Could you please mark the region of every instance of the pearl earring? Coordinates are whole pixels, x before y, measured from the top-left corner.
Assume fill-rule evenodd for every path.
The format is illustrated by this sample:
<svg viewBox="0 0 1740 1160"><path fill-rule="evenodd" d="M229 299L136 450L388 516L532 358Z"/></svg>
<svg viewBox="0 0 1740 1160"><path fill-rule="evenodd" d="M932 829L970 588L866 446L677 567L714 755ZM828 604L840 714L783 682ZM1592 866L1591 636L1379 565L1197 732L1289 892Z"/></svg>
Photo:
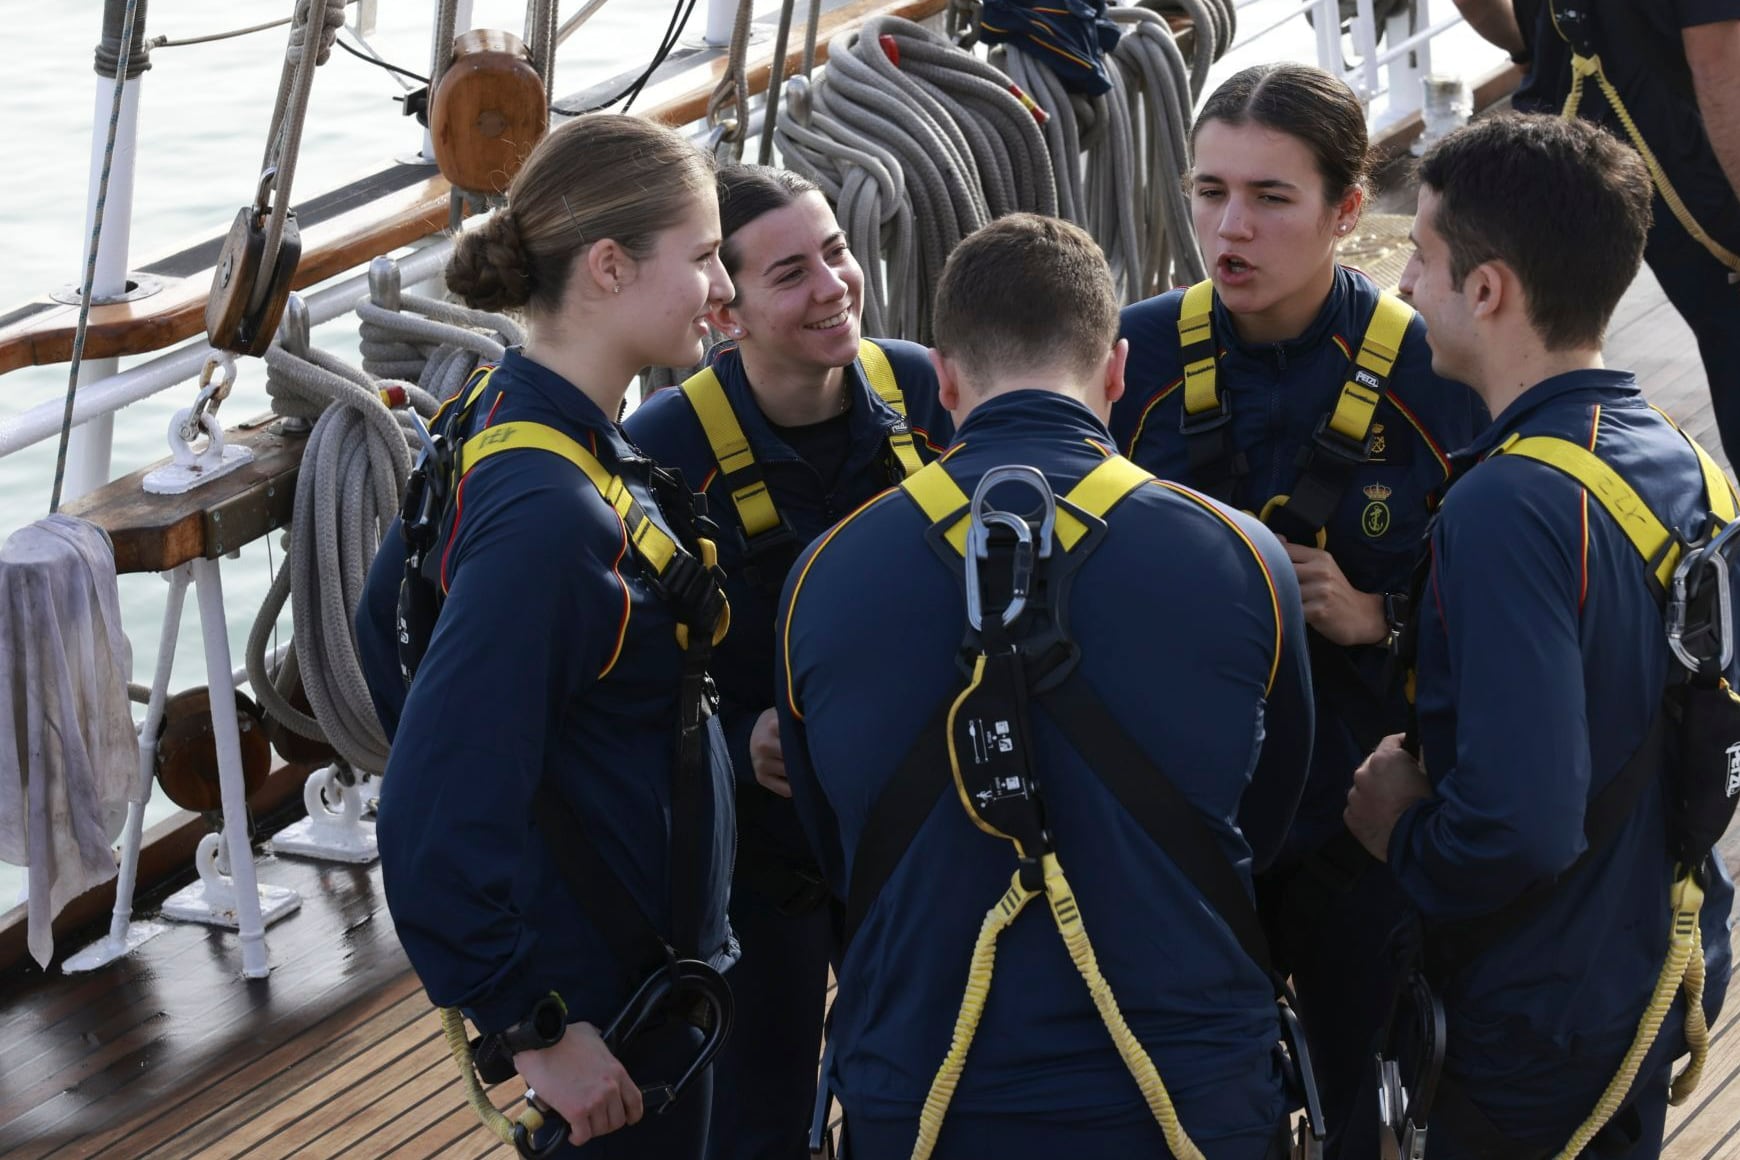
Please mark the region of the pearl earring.
<svg viewBox="0 0 1740 1160"><path fill-rule="evenodd" d="M745 330L740 326L735 326L731 328L731 333L733 337L740 338L744 336Z"/></svg>

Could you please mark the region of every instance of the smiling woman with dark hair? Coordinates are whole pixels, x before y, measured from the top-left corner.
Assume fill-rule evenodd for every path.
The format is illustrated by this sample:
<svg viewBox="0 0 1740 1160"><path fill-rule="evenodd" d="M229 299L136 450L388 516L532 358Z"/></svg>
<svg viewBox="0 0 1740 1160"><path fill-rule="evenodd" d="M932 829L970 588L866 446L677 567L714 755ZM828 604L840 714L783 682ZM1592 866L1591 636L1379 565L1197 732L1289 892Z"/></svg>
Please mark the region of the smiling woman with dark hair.
<svg viewBox="0 0 1740 1160"><path fill-rule="evenodd" d="M1368 146L1363 108L1345 84L1317 68L1287 63L1252 67L1233 76L1208 98L1194 126L1188 187L1196 232L1212 279L1125 308L1121 332L1130 342L1126 392L1110 424L1121 448L1142 467L1256 514L1288 544L1310 626L1318 724L1311 774L1287 843L1258 888L1278 964L1292 974L1312 1038L1327 1120L1338 1135L1347 1127L1343 1110L1370 1064L1366 1050L1385 1007L1381 944L1401 906L1393 887L1346 832L1339 817L1354 768L1383 735L1402 730L1404 702L1389 651L1406 618L1405 593L1429 515L1428 496L1447 479L1447 454L1472 438L1481 409L1471 392L1432 373L1422 324L1409 308L1337 259L1338 244L1356 225L1365 206Z"/></svg>
<svg viewBox="0 0 1740 1160"><path fill-rule="evenodd" d="M787 571L802 549L831 525L935 455L952 433L926 349L911 343L861 337L863 273L820 190L797 174L759 166L732 166L718 175L724 261L737 297L712 311L713 324L730 339L705 370L681 386L656 394L628 420L627 430L644 451L707 495L710 513L723 529L718 543L734 620L731 634L715 655L713 670L738 780L739 845L730 916L745 952L731 979L738 1012L732 1037L718 1061L709 1158L802 1159L813 1096L829 960L835 956L837 920L791 806L774 714L774 614Z"/></svg>

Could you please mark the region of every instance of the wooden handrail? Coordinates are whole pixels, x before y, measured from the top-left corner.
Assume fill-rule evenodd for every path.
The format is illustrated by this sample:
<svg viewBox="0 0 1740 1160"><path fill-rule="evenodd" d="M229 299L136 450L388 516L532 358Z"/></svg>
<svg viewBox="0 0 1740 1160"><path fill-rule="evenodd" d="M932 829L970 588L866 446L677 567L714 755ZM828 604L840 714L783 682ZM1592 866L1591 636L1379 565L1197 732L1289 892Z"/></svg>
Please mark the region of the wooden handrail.
<svg viewBox="0 0 1740 1160"><path fill-rule="evenodd" d="M303 251L293 285L300 290L447 227L451 186L438 173L358 207L302 228ZM165 348L200 333L213 272L209 264L184 275L162 277L163 287L147 298L91 309L84 357L98 358L141 354ZM12 321L0 323L0 375L27 366L59 363L70 360L79 308L42 297L0 316ZM707 100L726 70L722 53L648 88L641 115L670 125L687 125L705 116ZM890 15L919 20L943 11L947 0L851 0L824 14L817 40L817 63L826 61L828 41L878 16ZM772 46L751 44L747 72L751 92L764 92L771 68ZM801 36L794 36L785 67L786 76L802 65Z"/></svg>

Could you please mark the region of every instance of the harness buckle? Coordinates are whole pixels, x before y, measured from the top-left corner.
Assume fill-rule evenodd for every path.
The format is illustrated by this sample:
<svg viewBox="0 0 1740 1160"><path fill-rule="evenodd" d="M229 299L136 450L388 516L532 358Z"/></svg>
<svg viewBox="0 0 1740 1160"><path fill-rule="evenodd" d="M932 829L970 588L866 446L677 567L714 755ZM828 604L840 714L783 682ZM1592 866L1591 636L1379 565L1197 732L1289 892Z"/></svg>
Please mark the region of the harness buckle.
<svg viewBox="0 0 1740 1160"><path fill-rule="evenodd" d="M1330 414L1320 418L1313 434L1311 447L1306 450L1307 457L1314 450L1319 450L1348 466L1358 466L1369 460L1374 437L1369 430L1363 440L1354 440L1334 430L1330 425Z"/></svg>
<svg viewBox="0 0 1740 1160"><path fill-rule="evenodd" d="M1670 649L1687 671L1708 675L1719 675L1727 670L1734 656L1735 643L1729 563L1724 552L1740 527L1740 519L1725 526L1705 543L1688 549L1673 574L1666 612L1667 637Z"/></svg>
<svg viewBox="0 0 1740 1160"><path fill-rule="evenodd" d="M1230 408L1223 399L1215 409L1193 415L1186 410L1181 409L1179 428L1181 434L1188 437L1204 433L1224 426L1230 422L1232 415Z"/></svg>

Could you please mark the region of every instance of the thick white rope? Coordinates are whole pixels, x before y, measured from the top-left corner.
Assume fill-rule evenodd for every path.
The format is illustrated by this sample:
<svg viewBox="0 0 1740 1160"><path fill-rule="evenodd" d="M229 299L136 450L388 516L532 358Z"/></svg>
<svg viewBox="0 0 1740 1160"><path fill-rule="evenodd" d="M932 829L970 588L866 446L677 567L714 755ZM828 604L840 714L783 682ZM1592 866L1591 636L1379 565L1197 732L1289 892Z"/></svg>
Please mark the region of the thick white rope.
<svg viewBox="0 0 1740 1160"><path fill-rule="evenodd" d="M268 713L299 735L325 738L350 765L365 771L380 772L389 753L357 657L352 623L378 543L397 511L411 465L412 416L387 409L378 392L382 384L331 355L312 349L303 357L274 344L266 353L270 389L279 400L302 398L306 409L321 409L303 454L285 563L268 593L248 639L246 659L251 682ZM264 649L287 599L292 609L296 663L313 714L312 718L291 708L277 682L287 674L267 672ZM403 385L411 405L421 415L432 416L438 404L433 396L408 383Z"/></svg>

